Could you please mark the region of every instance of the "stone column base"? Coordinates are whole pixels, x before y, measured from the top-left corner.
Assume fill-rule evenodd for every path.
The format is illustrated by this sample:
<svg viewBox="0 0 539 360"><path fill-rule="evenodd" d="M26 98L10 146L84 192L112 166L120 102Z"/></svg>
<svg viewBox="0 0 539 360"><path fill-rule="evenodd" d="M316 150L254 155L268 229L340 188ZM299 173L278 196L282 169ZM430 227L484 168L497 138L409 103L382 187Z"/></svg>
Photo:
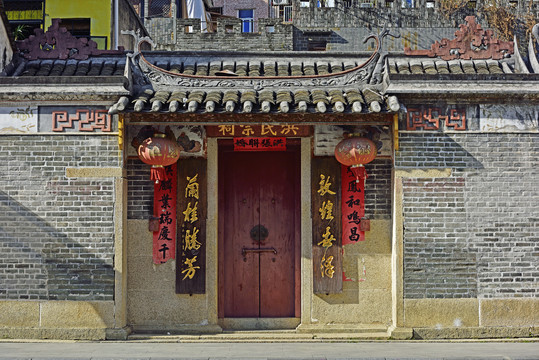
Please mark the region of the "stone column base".
<svg viewBox="0 0 539 360"><path fill-rule="evenodd" d="M127 340L128 336L132 333L132 329L129 325L125 327L121 328L112 328L106 329L106 340Z"/></svg>

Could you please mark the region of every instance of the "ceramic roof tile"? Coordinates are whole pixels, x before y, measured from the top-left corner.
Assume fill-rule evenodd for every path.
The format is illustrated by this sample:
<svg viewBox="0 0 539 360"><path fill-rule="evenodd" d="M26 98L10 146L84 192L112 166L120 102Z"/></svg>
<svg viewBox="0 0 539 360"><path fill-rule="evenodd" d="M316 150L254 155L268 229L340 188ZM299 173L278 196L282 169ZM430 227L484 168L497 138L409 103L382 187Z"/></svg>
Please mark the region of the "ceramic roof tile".
<svg viewBox="0 0 539 360"><path fill-rule="evenodd" d="M396 65L397 63L397 69L399 74L411 74L408 61L402 60L397 60Z"/></svg>
<svg viewBox="0 0 539 360"><path fill-rule="evenodd" d="M209 65L209 75L215 75L217 72L221 71L222 63L221 61L211 61Z"/></svg>
<svg viewBox="0 0 539 360"><path fill-rule="evenodd" d="M331 68L331 72L333 73L340 72L344 70L343 66L343 62L333 61L330 64Z"/></svg>
<svg viewBox="0 0 539 360"><path fill-rule="evenodd" d="M422 62L419 60L413 60L409 62L410 70L412 74L424 74Z"/></svg>
<svg viewBox="0 0 539 360"><path fill-rule="evenodd" d="M48 76L52 68L53 64L53 60L45 60L41 62L40 66L35 75L36 76Z"/></svg>
<svg viewBox="0 0 539 360"><path fill-rule="evenodd" d="M330 71L329 64L325 62L317 62L316 65L316 70L318 75L326 75L330 73Z"/></svg>
<svg viewBox="0 0 539 360"><path fill-rule="evenodd" d="M277 103L285 102L292 103L292 94L290 91L286 90L279 90L278 92L277 90L276 99Z"/></svg>
<svg viewBox="0 0 539 360"><path fill-rule="evenodd" d="M275 103L274 92L270 90L263 90L258 93L258 99L259 103L266 101L272 104L274 104Z"/></svg>
<svg viewBox="0 0 539 360"><path fill-rule="evenodd" d="M314 62L310 62L310 61L303 64L303 69L304 75L314 75L316 74L315 70L315 66Z"/></svg>
<svg viewBox="0 0 539 360"><path fill-rule="evenodd" d="M278 76L289 76L290 74L289 70L290 66L289 62L279 62L278 65Z"/></svg>
<svg viewBox="0 0 539 360"><path fill-rule="evenodd" d="M254 60L249 62L249 66L248 73L249 76L259 76L261 75L261 71L262 65L260 61L259 61Z"/></svg>
<svg viewBox="0 0 539 360"><path fill-rule="evenodd" d="M465 74L475 74L476 72L474 64L475 63L471 60L461 60L461 66Z"/></svg>
<svg viewBox="0 0 539 360"><path fill-rule="evenodd" d="M253 90L246 90L241 92L240 102L243 103L247 101L249 101L253 103L256 103L257 101L257 92Z"/></svg>
<svg viewBox="0 0 539 360"><path fill-rule="evenodd" d="M66 65L66 61L64 60L56 60L54 63L50 73L49 72L49 76L61 76L63 73L65 69Z"/></svg>
<svg viewBox="0 0 539 360"><path fill-rule="evenodd" d="M265 61L263 64L264 77L265 76L276 76L277 74L276 63L273 61Z"/></svg>
<svg viewBox="0 0 539 360"><path fill-rule="evenodd" d="M291 75L294 76L298 76L303 75L303 68L302 70L303 64L300 62L296 61L296 62L291 63Z"/></svg>
<svg viewBox="0 0 539 360"><path fill-rule="evenodd" d="M75 72L74 75L75 76L85 76L88 74L90 67L90 61L86 60L82 60L84 61L79 62Z"/></svg>
<svg viewBox="0 0 539 360"><path fill-rule="evenodd" d="M198 75L204 75L204 76L208 75L208 64L206 63L201 62L196 64L196 69L195 74Z"/></svg>
<svg viewBox="0 0 539 360"><path fill-rule="evenodd" d="M239 61L237 62L236 63L236 67L234 72L239 76L247 76L248 74L248 65L247 61Z"/></svg>
<svg viewBox="0 0 539 360"><path fill-rule="evenodd" d="M450 73L449 69L449 65L447 61L439 60L435 62L435 63L438 74L448 74Z"/></svg>
<svg viewBox="0 0 539 360"><path fill-rule="evenodd" d="M115 64L115 69L112 75L115 76L123 76L124 74L125 69L126 65L125 60L124 61L120 61Z"/></svg>
<svg viewBox="0 0 539 360"><path fill-rule="evenodd" d="M101 72L103 66L103 64L102 62L98 62L92 61L90 65L89 72L88 70L87 76L98 76L102 73Z"/></svg>
<svg viewBox="0 0 539 360"><path fill-rule="evenodd" d="M435 64L433 60L427 60L422 62L423 70L424 68L425 73L430 75L437 74L438 72L436 68Z"/></svg>
<svg viewBox="0 0 539 360"><path fill-rule="evenodd" d="M101 73L98 75L105 76L111 76L114 74L115 70L115 64L109 63L105 63L103 66Z"/></svg>
<svg viewBox="0 0 539 360"><path fill-rule="evenodd" d="M489 74L489 70L487 64L485 60L478 60L474 62L474 64L478 75L479 74Z"/></svg>
<svg viewBox="0 0 539 360"><path fill-rule="evenodd" d="M190 75L194 75L195 71L195 64L194 62L192 63L183 63L182 72L183 74Z"/></svg>
<svg viewBox="0 0 539 360"><path fill-rule="evenodd" d="M73 76L75 73L77 69L78 62L74 60L68 60L65 67L63 73L60 75L65 76Z"/></svg>
<svg viewBox="0 0 539 360"><path fill-rule="evenodd" d="M32 60L34 61L29 61L26 65L21 75L24 76L35 76L35 75L39 69L40 65L40 61L38 60Z"/></svg>
<svg viewBox="0 0 539 360"><path fill-rule="evenodd" d="M463 74L464 72L462 68L461 69L461 64L459 60L451 60L447 62L449 67L450 73L455 74Z"/></svg>
<svg viewBox="0 0 539 360"><path fill-rule="evenodd" d="M499 64L499 62L495 60L489 59L491 60L487 60L486 63L488 67L489 73L494 74L503 74L503 71Z"/></svg>
<svg viewBox="0 0 539 360"><path fill-rule="evenodd" d="M223 70L229 71L231 72L235 72L235 63L236 62L228 60L230 61L223 61L222 71Z"/></svg>

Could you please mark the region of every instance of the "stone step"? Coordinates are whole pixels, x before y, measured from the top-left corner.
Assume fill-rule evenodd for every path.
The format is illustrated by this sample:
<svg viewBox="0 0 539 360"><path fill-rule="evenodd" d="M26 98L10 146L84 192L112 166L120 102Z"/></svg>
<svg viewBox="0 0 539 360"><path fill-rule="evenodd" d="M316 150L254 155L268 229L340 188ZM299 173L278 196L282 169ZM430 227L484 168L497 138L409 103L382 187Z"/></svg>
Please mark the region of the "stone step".
<svg viewBox="0 0 539 360"><path fill-rule="evenodd" d="M297 327L297 332L302 333L311 333L315 334L322 333L346 333L350 334L373 333L388 333L388 328L382 325L360 324L311 324L309 325L301 325Z"/></svg>
<svg viewBox="0 0 539 360"><path fill-rule="evenodd" d="M278 330L256 331L232 331L228 330L215 334L149 334L136 333L129 335L128 340L134 341L157 342L314 342L337 341L385 340L390 339L386 328L384 331L370 332L363 331L359 332L318 332L314 333L302 332L298 332L294 330Z"/></svg>

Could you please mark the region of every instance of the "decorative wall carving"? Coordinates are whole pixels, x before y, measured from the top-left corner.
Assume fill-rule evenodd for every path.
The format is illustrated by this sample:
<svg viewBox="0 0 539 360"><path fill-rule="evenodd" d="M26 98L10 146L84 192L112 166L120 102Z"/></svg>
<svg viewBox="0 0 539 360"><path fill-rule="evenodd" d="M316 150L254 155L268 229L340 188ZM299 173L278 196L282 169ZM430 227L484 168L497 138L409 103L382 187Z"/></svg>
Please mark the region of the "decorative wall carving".
<svg viewBox="0 0 539 360"><path fill-rule="evenodd" d="M431 130L435 131L444 129L447 130L467 130L466 119L466 109L444 109L437 107L412 107L408 108L406 119L406 130Z"/></svg>
<svg viewBox="0 0 539 360"><path fill-rule="evenodd" d="M513 42L502 41L494 37L492 30L483 30L476 20L475 16L467 16L465 20L467 24L460 24L460 30L455 31L455 39L451 40L444 38L439 42L437 41L432 45L430 50L412 50L408 47L405 47L405 55L416 55L432 57L440 57L444 60L461 59L502 59L505 55L513 53L514 49Z"/></svg>
<svg viewBox="0 0 539 360"><path fill-rule="evenodd" d="M37 106L27 106L18 108L8 107L0 108L0 134L9 134L32 133L37 132L38 116L38 110Z"/></svg>
<svg viewBox="0 0 539 360"><path fill-rule="evenodd" d="M32 60L39 59L67 59L86 60L91 55L120 54L124 54L124 48L120 46L118 50L97 50L97 42L83 38L77 38L68 32L66 28L60 27L60 19L53 19L52 24L45 33L42 29L34 29L35 35L32 35L27 39L18 42L18 47L26 59Z"/></svg>

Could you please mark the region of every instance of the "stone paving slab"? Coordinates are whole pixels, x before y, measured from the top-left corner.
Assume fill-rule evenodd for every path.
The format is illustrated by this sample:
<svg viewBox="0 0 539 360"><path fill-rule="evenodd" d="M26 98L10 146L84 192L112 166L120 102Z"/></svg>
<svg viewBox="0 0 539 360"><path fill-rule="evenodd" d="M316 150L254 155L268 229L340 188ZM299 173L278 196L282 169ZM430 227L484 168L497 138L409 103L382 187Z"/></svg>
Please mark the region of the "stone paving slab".
<svg viewBox="0 0 539 360"><path fill-rule="evenodd" d="M539 359L539 341L535 339L528 339L520 342L515 341L507 342L496 341L464 342L451 341L439 342L417 341L382 341L307 343L302 342L290 343L159 343L126 341L120 342L48 341L33 342L13 341L0 341L0 360L48 360L52 359L69 360L122 360L126 359L151 360L185 359L196 360L228 360L232 359L251 360L314 360L391 359L444 359L458 360L469 359L524 360Z"/></svg>

